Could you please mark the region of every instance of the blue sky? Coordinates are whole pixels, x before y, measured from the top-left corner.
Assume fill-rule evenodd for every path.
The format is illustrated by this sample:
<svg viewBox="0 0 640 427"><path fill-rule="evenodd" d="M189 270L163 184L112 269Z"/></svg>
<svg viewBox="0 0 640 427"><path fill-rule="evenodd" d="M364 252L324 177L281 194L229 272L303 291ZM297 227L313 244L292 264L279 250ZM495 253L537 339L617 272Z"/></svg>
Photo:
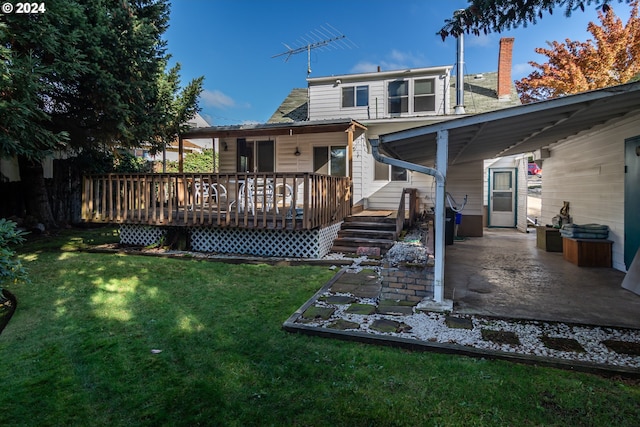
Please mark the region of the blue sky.
<svg viewBox="0 0 640 427"><path fill-rule="evenodd" d="M468 3L462 0L174 0L171 9L170 28L165 34L172 61L181 63L182 82L204 75L204 89L200 102L202 116L213 126L257 122L266 122L292 88L307 87L307 52L291 56L286 62L284 57L271 58L287 50L283 42L294 48L312 42L344 34L346 39L332 43L329 47L311 50L311 77L315 77L375 71L379 65L383 71L456 64L456 39L448 38L444 43L436 33L455 10L466 7ZM513 56L513 79L520 79L532 71L528 61L544 62L546 57L534 53L535 47L545 47L547 41L586 40L591 36L586 29L588 22L598 22L596 9L592 5L583 12L575 10L569 18L565 17L563 9L555 9L553 15L545 14L537 24L503 33L477 37L469 35L465 37L465 74L497 71L499 38L515 37ZM629 5L613 2L614 10L624 23L629 19Z"/></svg>

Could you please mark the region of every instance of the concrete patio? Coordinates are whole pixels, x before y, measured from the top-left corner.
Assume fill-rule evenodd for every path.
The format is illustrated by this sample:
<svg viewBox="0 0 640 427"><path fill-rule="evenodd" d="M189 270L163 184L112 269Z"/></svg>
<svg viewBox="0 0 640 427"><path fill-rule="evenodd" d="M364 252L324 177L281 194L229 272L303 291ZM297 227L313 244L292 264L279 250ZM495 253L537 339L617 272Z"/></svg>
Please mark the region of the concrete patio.
<svg viewBox="0 0 640 427"><path fill-rule="evenodd" d="M486 229L483 237L457 241L446 248L445 273L445 297L454 301L454 313L473 314L521 319L543 320L640 329L640 296L620 287L626 273L610 268L597 268L579 267L563 259L563 254L558 252L547 252L536 247L536 234L532 232L526 234L510 229Z"/></svg>

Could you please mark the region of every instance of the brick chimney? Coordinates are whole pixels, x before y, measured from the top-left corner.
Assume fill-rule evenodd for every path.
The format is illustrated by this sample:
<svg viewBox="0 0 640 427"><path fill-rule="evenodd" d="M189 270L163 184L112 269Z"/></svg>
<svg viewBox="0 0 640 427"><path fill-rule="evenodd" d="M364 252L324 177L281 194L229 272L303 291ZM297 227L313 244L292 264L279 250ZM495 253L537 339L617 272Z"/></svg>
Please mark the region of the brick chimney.
<svg viewBox="0 0 640 427"><path fill-rule="evenodd" d="M512 47L513 49L514 38L509 38L505 37L500 39L499 59L498 70L498 76L497 91L498 99L509 99L511 95L511 91L512 83L511 79L512 59Z"/></svg>

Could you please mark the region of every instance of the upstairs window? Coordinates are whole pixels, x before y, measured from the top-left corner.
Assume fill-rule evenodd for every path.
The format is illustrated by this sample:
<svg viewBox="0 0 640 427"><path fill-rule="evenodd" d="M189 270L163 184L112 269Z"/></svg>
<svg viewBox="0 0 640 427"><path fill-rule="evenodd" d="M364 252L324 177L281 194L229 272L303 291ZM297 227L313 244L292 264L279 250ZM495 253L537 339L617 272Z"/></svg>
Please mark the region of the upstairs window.
<svg viewBox="0 0 640 427"><path fill-rule="evenodd" d="M414 85L414 111L418 112L429 111L435 111L435 79L421 79L419 80L415 80Z"/></svg>
<svg viewBox="0 0 640 427"><path fill-rule="evenodd" d="M436 83L434 78L424 78L420 79L411 79L390 81L387 86L388 115L396 115L408 113L436 112L436 94L435 87Z"/></svg>
<svg viewBox="0 0 640 427"><path fill-rule="evenodd" d="M396 81L393 81L388 84L388 110L390 114L394 114L407 113L409 110L409 81L405 80L400 80Z"/></svg>
<svg viewBox="0 0 640 427"><path fill-rule="evenodd" d="M357 107L363 107L368 106L369 94L369 86L353 86L349 87L342 87L342 108Z"/></svg>

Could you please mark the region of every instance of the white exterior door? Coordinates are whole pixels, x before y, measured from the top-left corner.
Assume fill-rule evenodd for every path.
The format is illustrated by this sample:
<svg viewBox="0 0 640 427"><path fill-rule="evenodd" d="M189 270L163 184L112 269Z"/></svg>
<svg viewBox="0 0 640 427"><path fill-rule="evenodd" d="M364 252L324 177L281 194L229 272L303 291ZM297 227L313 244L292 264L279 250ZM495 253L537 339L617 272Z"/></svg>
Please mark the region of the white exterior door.
<svg viewBox="0 0 640 427"><path fill-rule="evenodd" d="M489 169L489 212L488 225L494 227L515 227L516 223L516 216L515 212L516 204L516 189L515 187L516 177L514 168L500 168L496 169Z"/></svg>

